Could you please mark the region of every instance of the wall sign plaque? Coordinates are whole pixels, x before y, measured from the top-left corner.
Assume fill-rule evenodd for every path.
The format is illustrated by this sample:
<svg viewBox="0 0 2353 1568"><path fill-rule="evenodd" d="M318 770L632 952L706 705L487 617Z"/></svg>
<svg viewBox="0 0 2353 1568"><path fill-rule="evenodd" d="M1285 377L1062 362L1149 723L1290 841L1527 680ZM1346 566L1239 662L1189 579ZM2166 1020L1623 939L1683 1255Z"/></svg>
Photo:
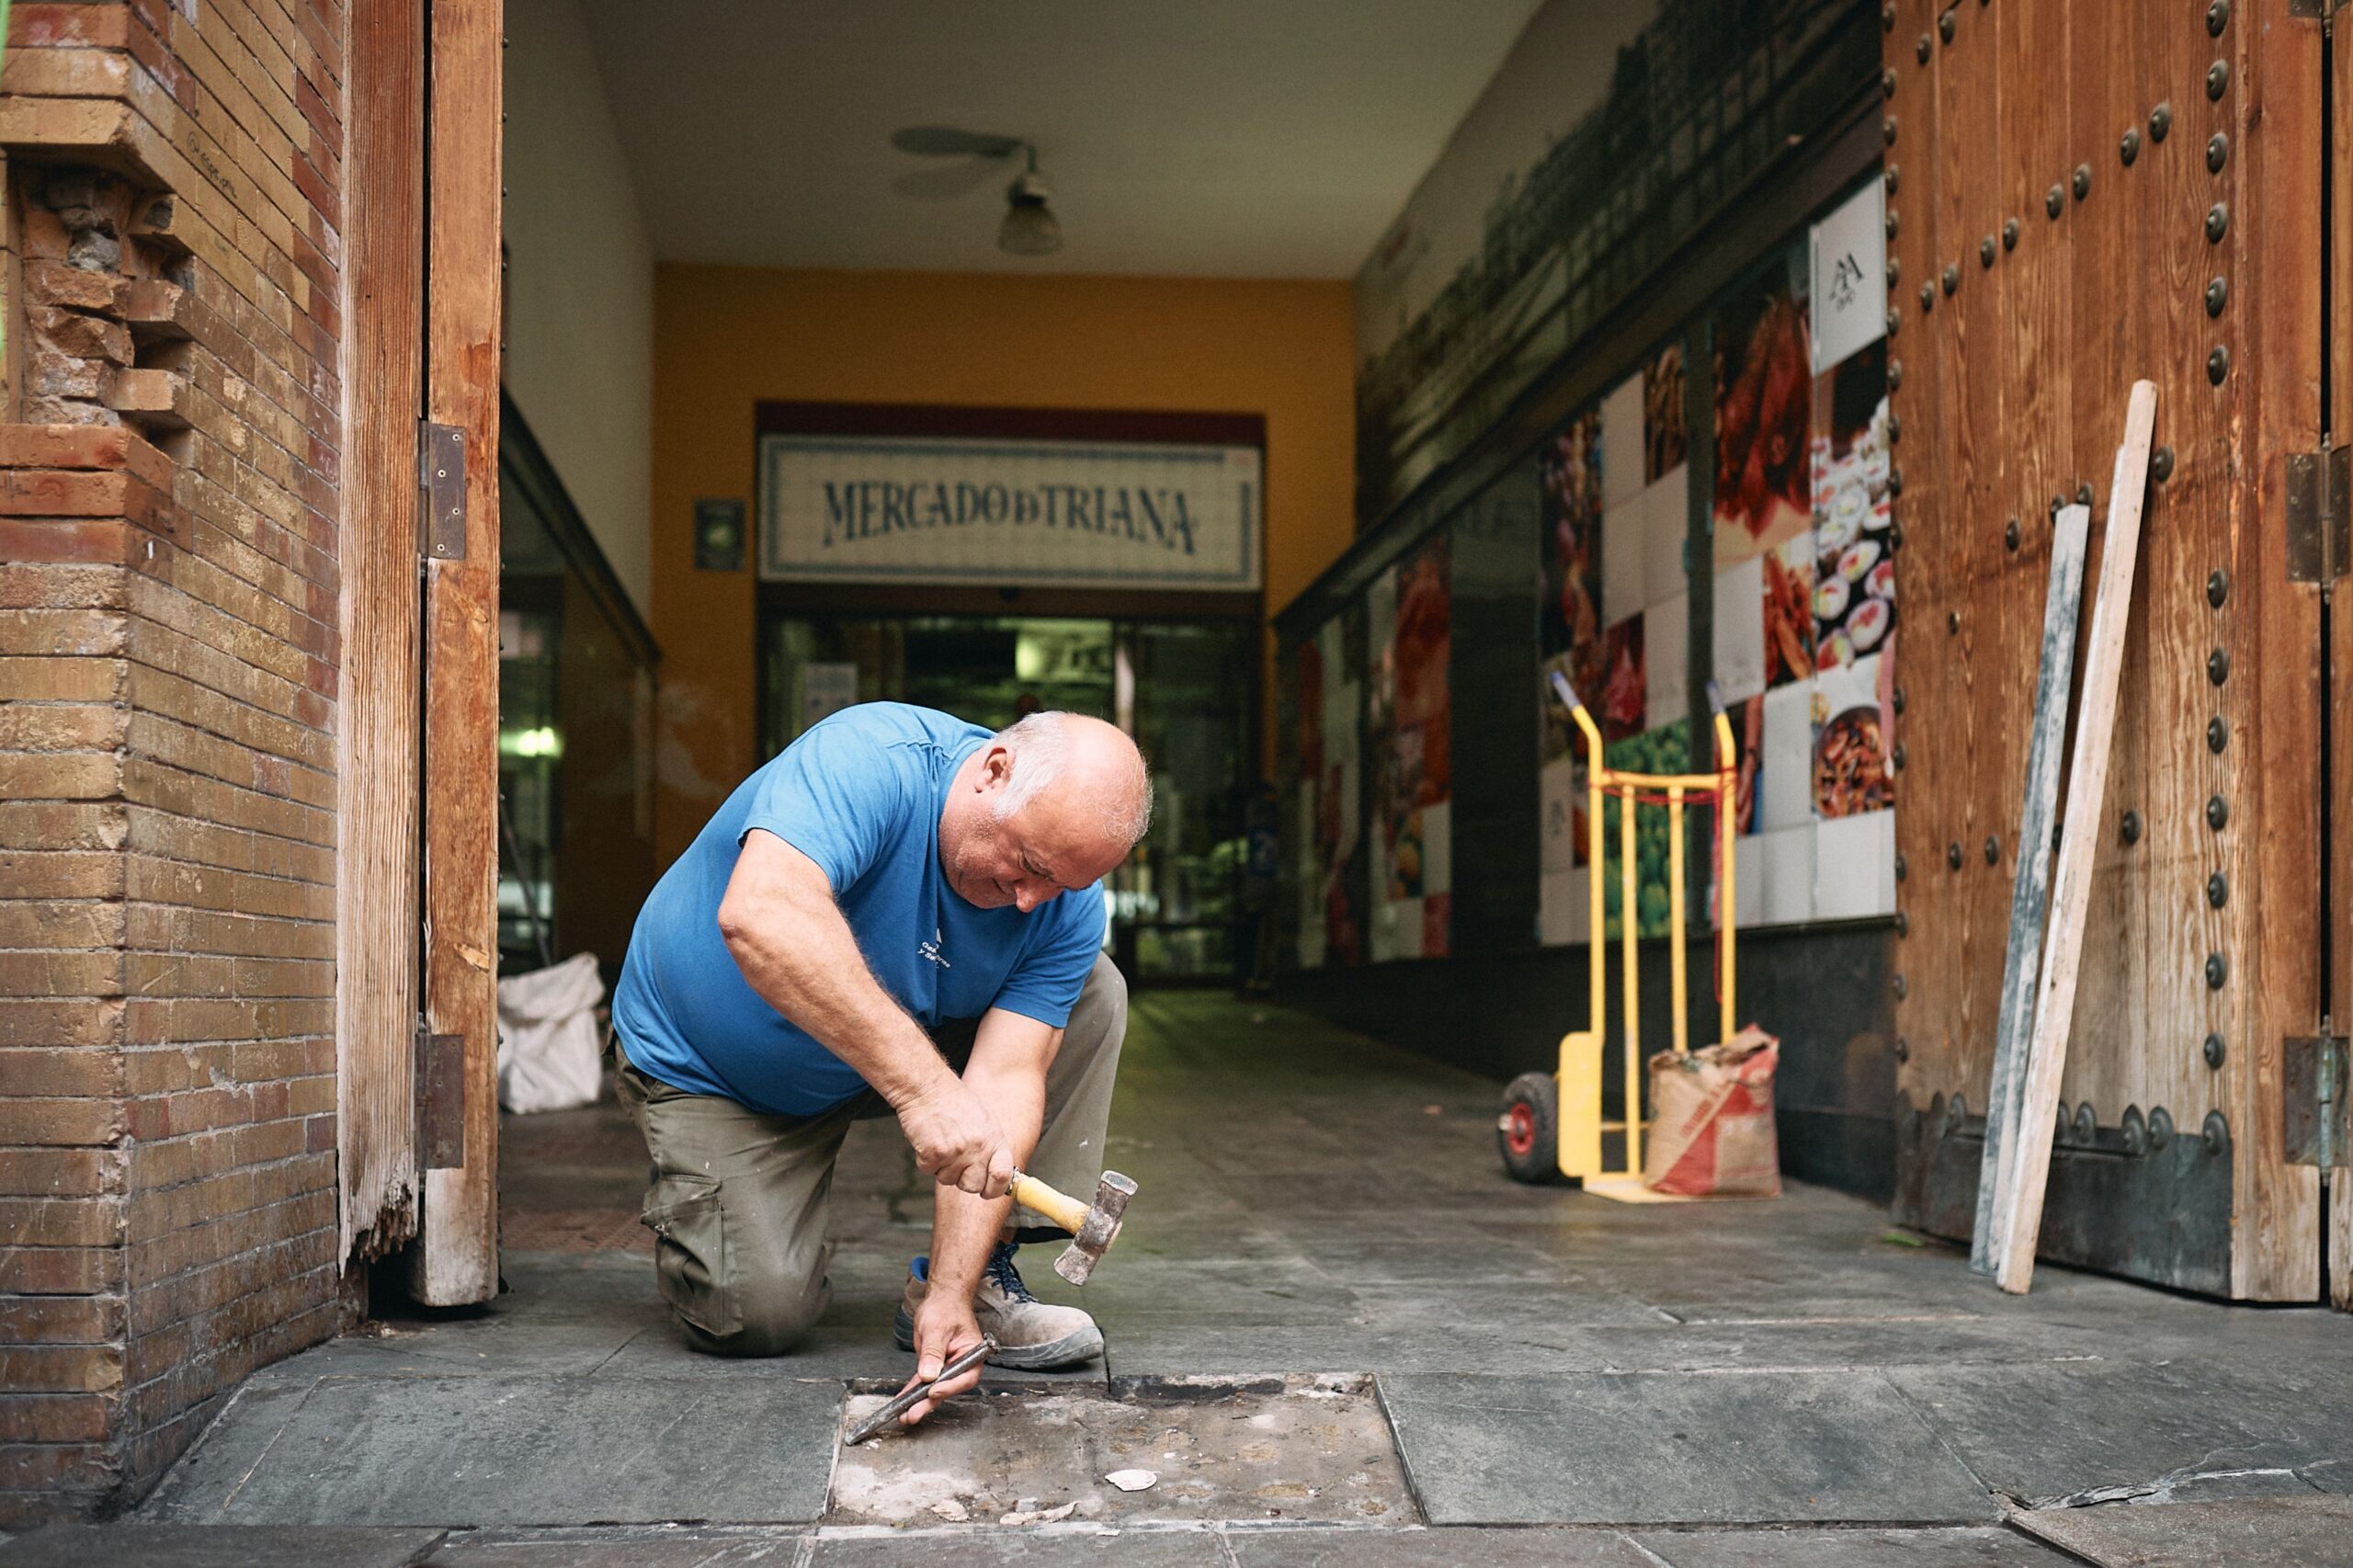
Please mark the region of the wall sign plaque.
<svg viewBox="0 0 2353 1568"><path fill-rule="evenodd" d="M1257 447L1058 440L768 434L759 438L760 574L768 580L1255 590L1259 586L1263 455Z"/></svg>

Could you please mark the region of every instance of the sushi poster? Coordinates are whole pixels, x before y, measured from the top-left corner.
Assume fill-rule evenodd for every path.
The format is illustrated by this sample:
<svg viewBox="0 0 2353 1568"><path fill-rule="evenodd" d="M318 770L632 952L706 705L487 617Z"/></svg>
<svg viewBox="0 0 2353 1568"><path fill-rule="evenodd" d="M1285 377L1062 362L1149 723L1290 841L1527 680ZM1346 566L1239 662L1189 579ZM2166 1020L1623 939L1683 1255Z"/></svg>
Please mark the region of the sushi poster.
<svg viewBox="0 0 2353 1568"><path fill-rule="evenodd" d="M1816 380L1811 481L1814 560L1812 602L1816 669L1842 667L1881 648L1892 635L1895 626L1895 581L1884 344L1875 342Z"/></svg>

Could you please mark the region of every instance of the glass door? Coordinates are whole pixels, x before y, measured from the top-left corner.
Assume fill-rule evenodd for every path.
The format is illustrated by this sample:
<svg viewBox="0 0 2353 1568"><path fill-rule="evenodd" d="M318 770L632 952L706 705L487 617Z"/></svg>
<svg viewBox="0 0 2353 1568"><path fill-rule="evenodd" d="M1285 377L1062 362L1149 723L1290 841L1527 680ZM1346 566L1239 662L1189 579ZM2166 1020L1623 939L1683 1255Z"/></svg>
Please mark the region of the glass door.
<svg viewBox="0 0 2353 1568"><path fill-rule="evenodd" d="M1154 767L1158 801L1153 831L1110 880L1111 951L1131 981L1230 982L1249 943L1240 937L1246 815L1256 776L1256 623L952 615L844 616L787 613L765 618L763 755L772 756L827 712L858 701L897 700L935 707L995 730L1040 708L1085 713L1115 722L1135 737Z"/></svg>
<svg viewBox="0 0 2353 1568"><path fill-rule="evenodd" d="M1253 622L1120 622L1114 637L1113 692L1116 722L1134 736L1154 768L1157 804L1151 832L1112 880L1115 956L1131 980L1230 982L1249 958L1242 934L1246 815L1256 770L1256 626Z"/></svg>

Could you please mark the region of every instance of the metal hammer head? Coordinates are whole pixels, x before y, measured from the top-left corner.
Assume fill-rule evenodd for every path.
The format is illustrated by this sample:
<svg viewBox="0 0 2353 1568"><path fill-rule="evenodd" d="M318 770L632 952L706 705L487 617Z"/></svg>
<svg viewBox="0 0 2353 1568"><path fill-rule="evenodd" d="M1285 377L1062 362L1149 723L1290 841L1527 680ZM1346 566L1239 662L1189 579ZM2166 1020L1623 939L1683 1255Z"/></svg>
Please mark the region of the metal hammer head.
<svg viewBox="0 0 2353 1568"><path fill-rule="evenodd" d="M1121 1227L1125 1209L1137 1189L1134 1180L1120 1173L1106 1170L1099 1178L1097 1195L1074 1239L1053 1266L1055 1273L1074 1285L1084 1285L1105 1250L1113 1243Z"/></svg>

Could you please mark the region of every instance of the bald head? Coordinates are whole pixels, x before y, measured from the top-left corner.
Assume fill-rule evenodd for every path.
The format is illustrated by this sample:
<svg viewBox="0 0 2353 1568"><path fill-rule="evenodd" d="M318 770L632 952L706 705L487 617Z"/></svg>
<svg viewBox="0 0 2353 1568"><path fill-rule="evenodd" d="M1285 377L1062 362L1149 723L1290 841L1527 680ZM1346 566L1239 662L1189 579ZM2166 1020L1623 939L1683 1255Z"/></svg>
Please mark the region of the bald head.
<svg viewBox="0 0 2353 1568"><path fill-rule="evenodd" d="M1011 818L1043 795L1058 807L1097 818L1104 835L1123 852L1140 840L1149 826L1153 800L1149 773L1135 743L1117 727L1093 717L1057 711L1031 713L996 734L993 741L1009 755L1013 767L1005 787L995 794L991 809L999 820Z"/></svg>
<svg viewBox="0 0 2353 1568"><path fill-rule="evenodd" d="M1150 826L1153 788L1144 760L1129 736L1102 720L1048 710L1030 715L1000 732L965 761L954 782L939 824L943 868L957 892L985 908L1014 903L1026 911L1064 891L1087 887L1122 861Z"/></svg>

